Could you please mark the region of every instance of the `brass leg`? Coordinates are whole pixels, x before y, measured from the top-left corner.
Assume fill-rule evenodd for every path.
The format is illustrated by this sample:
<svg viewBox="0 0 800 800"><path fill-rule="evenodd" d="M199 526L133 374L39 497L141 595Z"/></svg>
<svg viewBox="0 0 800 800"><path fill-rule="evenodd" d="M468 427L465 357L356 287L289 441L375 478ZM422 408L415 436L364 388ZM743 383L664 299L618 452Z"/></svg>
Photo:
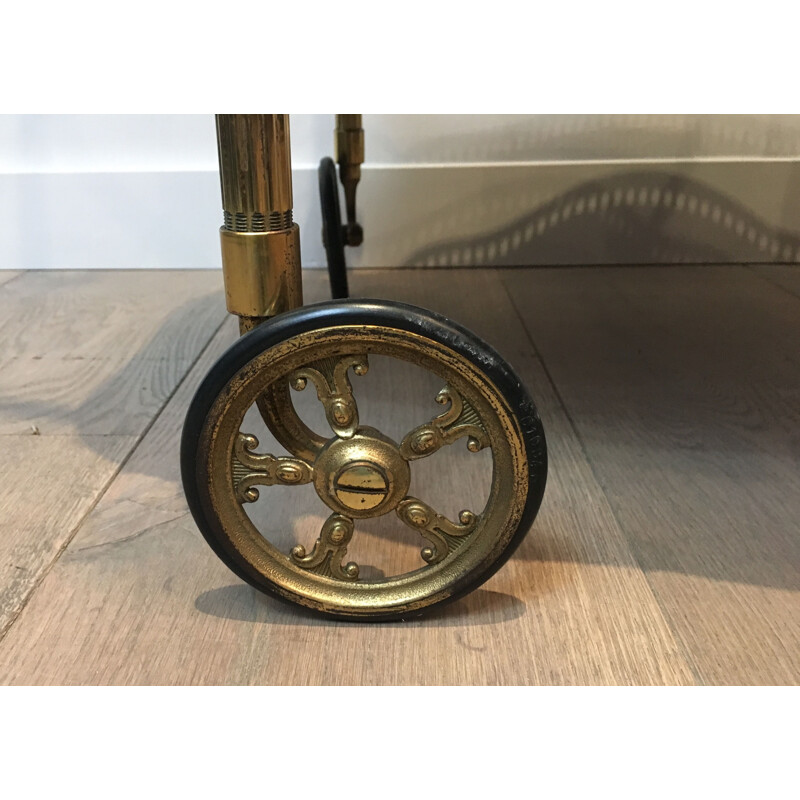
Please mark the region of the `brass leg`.
<svg viewBox="0 0 800 800"><path fill-rule="evenodd" d="M216 121L224 222L220 232L227 309L240 318L240 331L244 333L270 317L302 305L302 292L299 229L293 218L289 115L217 115Z"/></svg>
<svg viewBox="0 0 800 800"><path fill-rule="evenodd" d="M299 227L293 220L290 135L288 115L217 115L216 119L224 224L220 231L227 309L238 317L242 336L269 318L303 305ZM320 450L326 440L309 429L297 415L291 401L288 384L284 382L268 387L256 402L264 421L280 443L295 455L309 458Z"/></svg>

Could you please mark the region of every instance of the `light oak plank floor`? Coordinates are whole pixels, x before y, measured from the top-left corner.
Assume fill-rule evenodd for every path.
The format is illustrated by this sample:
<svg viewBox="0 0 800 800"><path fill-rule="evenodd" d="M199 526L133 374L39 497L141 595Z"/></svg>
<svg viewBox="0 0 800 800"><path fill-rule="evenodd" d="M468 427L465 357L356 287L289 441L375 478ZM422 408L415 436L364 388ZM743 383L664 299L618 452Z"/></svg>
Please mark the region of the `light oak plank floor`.
<svg viewBox="0 0 800 800"><path fill-rule="evenodd" d="M800 298L790 292L796 274L745 268L509 270L363 270L352 277L353 294L397 299L436 309L464 323L490 342L515 366L541 408L551 462L546 498L533 529L513 559L479 591L419 622L367 626L324 621L264 597L240 582L211 553L187 512L179 482L178 443L185 409L199 381L236 335L234 320L226 318L219 273L25 273L0 283L0 359L17 369L0 373L0 471L0 596L5 614L0 643L0 683L517 684L796 683L799 675L798 552L800 505L797 472ZM428 388L411 375L399 391L376 369L370 423L392 427ZM306 543L322 519L306 498L283 492L271 505L266 523ZM478 484L478 468L463 460L431 476L443 503ZM364 554L378 553L388 542L399 559L415 545L381 529L364 536ZM326 297L325 275L312 271L304 285L309 302Z"/></svg>
<svg viewBox="0 0 800 800"><path fill-rule="evenodd" d="M0 272L0 475L0 636L15 617L134 447L225 316L217 274L193 272L30 272L20 273Z"/></svg>
<svg viewBox="0 0 800 800"><path fill-rule="evenodd" d="M697 678L704 683L796 683L800 674L800 351L800 298L785 289L798 275L796 268L763 271L737 267L572 270L504 275L505 282L569 414L588 459L619 524Z"/></svg>

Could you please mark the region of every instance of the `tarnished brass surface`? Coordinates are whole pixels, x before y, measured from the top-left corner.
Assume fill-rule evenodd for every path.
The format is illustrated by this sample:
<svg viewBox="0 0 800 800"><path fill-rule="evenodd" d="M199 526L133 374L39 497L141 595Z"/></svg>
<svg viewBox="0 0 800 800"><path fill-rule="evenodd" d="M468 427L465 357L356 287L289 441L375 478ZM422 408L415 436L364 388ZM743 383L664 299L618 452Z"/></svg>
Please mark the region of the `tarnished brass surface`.
<svg viewBox="0 0 800 800"><path fill-rule="evenodd" d="M342 566L342 561L347 551L347 545L353 536L354 528L352 520L339 514L332 514L323 526L320 536L316 541L311 553L307 555L304 545L298 545L292 548L290 555L292 562L302 568L320 575L346 581L358 580L359 567L354 561Z"/></svg>
<svg viewBox="0 0 800 800"><path fill-rule="evenodd" d="M411 460L429 456L445 445L453 443L460 437L467 436L467 447L472 452L477 452L488 445L488 440L480 419L475 410L447 384L437 395L436 400L440 405L449 404L448 410L428 423L417 428L404 437L400 450L404 458Z"/></svg>
<svg viewBox="0 0 800 800"><path fill-rule="evenodd" d="M245 318L268 318L282 312L302 305L301 271L299 227L295 224L286 230L261 233L239 233L222 228L220 232L223 270L227 308L229 312Z"/></svg>
<svg viewBox="0 0 800 800"><path fill-rule="evenodd" d="M343 438L352 437L358 428L359 422L358 412L350 381L348 377L348 369L352 367L355 375L364 376L368 370L368 362L366 356L358 355L343 359L322 359L309 366L296 370L289 380L295 390L302 391L310 379L317 390L318 398L325 408L326 418L334 433Z"/></svg>
<svg viewBox="0 0 800 800"><path fill-rule="evenodd" d="M234 462L233 466L234 486L237 498L241 502L256 502L259 496L258 490L253 487L257 484L268 486L280 484L293 486L312 482L314 475L314 468L302 459L290 457L275 457L271 455L253 453L260 443L254 435L239 434L234 445Z"/></svg>
<svg viewBox="0 0 800 800"><path fill-rule="evenodd" d="M216 115L217 136L223 207L225 215L225 227L230 230L243 231L281 230L291 226L293 207L289 119L288 115L239 115Z"/></svg>
<svg viewBox="0 0 800 800"><path fill-rule="evenodd" d="M336 116L335 141L335 150L336 160L339 166L339 176L344 189L347 219L346 232L346 243L350 246L359 246L363 240L363 231L356 218L356 190L361 177L361 164L365 161L364 131L362 127L362 115L344 114Z"/></svg>
<svg viewBox="0 0 800 800"><path fill-rule="evenodd" d="M433 546L421 549L421 557L430 564L438 563L464 542L464 537L473 532L478 519L470 510L462 510L459 515L459 523L454 523L436 512L422 501L409 497L397 506L397 515L408 525L418 530Z"/></svg>
<svg viewBox="0 0 800 800"><path fill-rule="evenodd" d="M236 374L213 404L200 436L198 457L209 477L205 502L233 548L285 598L312 608L355 617L415 610L447 598L472 574L480 573L499 558L517 530L528 492L528 467L520 425L507 403L479 367L448 348L422 336L378 325L350 325L316 329L294 336L260 354ZM356 381L351 387L347 371L357 372L373 354L411 362L438 375L444 384L438 400L449 409L404 437L401 446L371 427L351 424L358 418ZM256 453L257 440L240 429L246 412L258 398L277 386L302 385L301 378L314 383L332 429L323 447L306 458ZM415 461L458 441L469 450L490 449L493 465L488 501L483 509L462 510L456 522L446 518L422 499L408 495L410 471ZM320 499L332 511L309 553L301 543L287 553L279 550L259 532L244 509L259 496L254 485L296 485L312 482ZM409 572L375 579L360 579L358 564L344 562L348 544L358 533L358 520L389 513L421 536L420 567ZM346 400L342 415L332 412L334 394Z"/></svg>
<svg viewBox="0 0 800 800"><path fill-rule="evenodd" d="M217 115L216 120L224 221L220 234L227 310L239 317L240 334L244 335L272 316L301 306L303 302L299 228L293 221L289 115ZM269 388L256 402L265 422L281 444L297 457L309 459L323 447L324 441L305 426L294 411L287 385Z"/></svg>
<svg viewBox="0 0 800 800"><path fill-rule="evenodd" d="M410 470L407 461L401 456L397 444L373 428L363 427L350 438L332 438L316 459L314 481L320 499L336 512L355 518L367 518L381 515L393 510L406 495L410 481Z"/></svg>
<svg viewBox="0 0 800 800"><path fill-rule="evenodd" d="M267 388L263 394L257 398L256 403L263 420L277 441L291 453L297 457L312 461L325 445L328 440L311 430L298 416L293 404L288 382L278 381Z"/></svg>

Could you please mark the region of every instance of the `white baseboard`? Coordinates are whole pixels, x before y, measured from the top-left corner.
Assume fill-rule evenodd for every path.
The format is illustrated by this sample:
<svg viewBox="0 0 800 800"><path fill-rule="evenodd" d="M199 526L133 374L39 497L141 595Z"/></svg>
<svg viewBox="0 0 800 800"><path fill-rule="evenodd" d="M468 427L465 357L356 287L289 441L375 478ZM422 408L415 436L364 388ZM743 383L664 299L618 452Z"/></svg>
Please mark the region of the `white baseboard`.
<svg viewBox="0 0 800 800"><path fill-rule="evenodd" d="M574 264L800 262L800 161L793 159L705 159L453 165L366 166L359 190L359 214L365 230L364 246L347 254L352 267ZM215 171L26 173L0 175L0 269L103 268L191 268L219 266L220 190ZM300 223L303 266L324 266L316 170L307 168L294 171L295 219Z"/></svg>

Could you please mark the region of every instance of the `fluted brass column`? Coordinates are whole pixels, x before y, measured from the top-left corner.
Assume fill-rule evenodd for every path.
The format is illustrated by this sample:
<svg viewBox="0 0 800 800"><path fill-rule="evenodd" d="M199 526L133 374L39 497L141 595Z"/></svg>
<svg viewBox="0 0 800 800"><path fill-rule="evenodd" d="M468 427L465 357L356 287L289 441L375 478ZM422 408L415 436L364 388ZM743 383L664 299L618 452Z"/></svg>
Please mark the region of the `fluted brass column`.
<svg viewBox="0 0 800 800"><path fill-rule="evenodd" d="M302 298L299 228L293 221L290 136L288 115L217 115L216 119L224 224L220 232L227 309L240 317L240 329L243 333L276 314L301 306Z"/></svg>

